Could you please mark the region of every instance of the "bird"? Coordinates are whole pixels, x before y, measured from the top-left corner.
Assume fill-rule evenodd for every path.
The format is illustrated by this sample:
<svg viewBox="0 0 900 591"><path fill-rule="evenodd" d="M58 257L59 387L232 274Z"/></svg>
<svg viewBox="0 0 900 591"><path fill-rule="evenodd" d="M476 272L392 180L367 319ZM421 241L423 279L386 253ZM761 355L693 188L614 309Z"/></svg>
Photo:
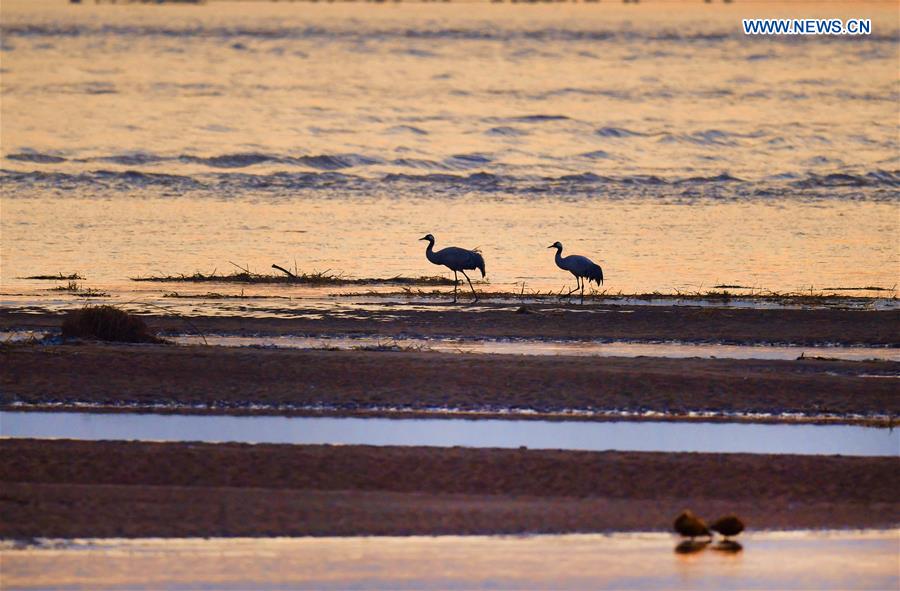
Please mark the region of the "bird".
<svg viewBox="0 0 900 591"><path fill-rule="evenodd" d="M578 255L562 256L563 245L558 241L547 247L550 248L556 248L555 262L558 267L571 273L576 277L576 288L570 291L567 295L570 295L580 288L581 292L581 302L583 305L584 297L584 279L595 282L598 286L603 284L603 272L601 267L586 257Z"/></svg>
<svg viewBox="0 0 900 591"><path fill-rule="evenodd" d="M736 536L742 532L745 528L745 523L737 516L732 514L720 518L713 522L709 527L710 529L719 533L726 538Z"/></svg>
<svg viewBox="0 0 900 591"><path fill-rule="evenodd" d="M457 247L449 247L436 251L432 250L436 239L432 234L428 234L418 240L424 240L429 242L426 252L426 258L433 264L446 266L454 272L454 302L457 302L458 280L457 272L462 272L469 284L473 294L474 301L478 301L478 297L465 270L480 270L482 277L485 277L485 262L481 253L476 250L470 250Z"/></svg>
<svg viewBox="0 0 900 591"><path fill-rule="evenodd" d="M709 529L703 520L698 517L689 510L685 510L674 520L674 530L683 537L689 537L692 542L694 538L700 536L707 536L711 539L712 535Z"/></svg>

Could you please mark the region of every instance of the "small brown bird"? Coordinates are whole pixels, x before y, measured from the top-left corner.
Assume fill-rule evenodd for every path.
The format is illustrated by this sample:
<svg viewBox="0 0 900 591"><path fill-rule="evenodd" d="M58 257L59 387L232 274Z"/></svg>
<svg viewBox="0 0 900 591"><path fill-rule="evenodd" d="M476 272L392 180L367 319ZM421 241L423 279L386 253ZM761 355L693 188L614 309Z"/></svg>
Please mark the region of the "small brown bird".
<svg viewBox="0 0 900 591"><path fill-rule="evenodd" d="M737 516L732 514L718 519L710 525L710 529L719 533L726 538L739 535L745 528L745 523Z"/></svg>
<svg viewBox="0 0 900 591"><path fill-rule="evenodd" d="M674 520L674 528L677 533L684 537L689 537L692 541L695 537L702 536L707 536L712 537L711 533L704 521L695 515L689 510L685 510Z"/></svg>

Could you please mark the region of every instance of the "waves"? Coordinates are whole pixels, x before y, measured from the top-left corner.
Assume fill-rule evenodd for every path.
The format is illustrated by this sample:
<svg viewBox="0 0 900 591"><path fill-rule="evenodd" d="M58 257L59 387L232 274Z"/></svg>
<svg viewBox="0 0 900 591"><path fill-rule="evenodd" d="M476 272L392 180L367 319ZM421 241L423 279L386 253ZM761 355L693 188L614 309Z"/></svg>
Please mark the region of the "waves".
<svg viewBox="0 0 900 591"><path fill-rule="evenodd" d="M140 37L157 37L179 39L218 39L235 45L235 49L242 50L247 48L240 40L327 40L370 41L403 39L410 40L486 41L585 42L591 43L622 42L704 43L708 45L744 39L743 32L737 27L719 30L667 30L649 29L541 27L527 28L500 27L482 24L454 27L404 27L370 28L364 27L346 28L330 26L214 26L189 26L121 24L51 23L8 23L0 26L0 35L9 38L79 37L108 36L133 38ZM897 43L900 39L900 29L876 31L866 37L866 41L878 43ZM826 43L854 43L853 36L821 36L816 41ZM790 36L773 36L766 39L767 43L796 43ZM423 53L424 57L432 57L431 51Z"/></svg>
<svg viewBox="0 0 900 591"><path fill-rule="evenodd" d="M634 131L625 128L611 127L601 127L595 131L595 134L601 137L612 138L646 137L651 134Z"/></svg>
<svg viewBox="0 0 900 591"><path fill-rule="evenodd" d="M509 126L498 126L494 127L491 127L483 133L488 136L505 137L520 137L528 135L530 133L525 130Z"/></svg>
<svg viewBox="0 0 900 591"><path fill-rule="evenodd" d="M66 158L48 154L36 153L15 153L7 156L8 159L12 160L44 164L65 162Z"/></svg>
<svg viewBox="0 0 900 591"><path fill-rule="evenodd" d="M866 171L850 168L839 159L821 157L805 159L805 169L736 174L724 169L717 173L689 173L693 168L674 168L665 173L636 171L615 147L648 140L662 145L677 144L708 148L712 155L737 146L743 140L759 140L771 144L771 138L762 132L739 133L713 129L677 134L636 130L625 127L602 126L596 132L611 148L574 154L567 158L524 154L518 147L495 153L480 152L456 153L438 159L415 155L396 158L352 152L292 155L262 152L241 152L207 155L190 154L166 155L143 151L75 158L58 153L26 149L4 156L15 167L3 170L0 180L13 187L29 185L90 187L167 186L188 191L219 187L241 189L341 187L350 190L364 186L370 189L392 184L423 185L532 193L600 190L609 186L645 188L655 186L678 188L704 188L743 185L759 190L757 194L776 194L779 189L810 190L841 188L897 189L900 185L900 170L887 167L897 163L885 161L885 166ZM528 117L539 122L557 119L541 115ZM728 162L725 158L708 157L710 162Z"/></svg>
<svg viewBox="0 0 900 591"><path fill-rule="evenodd" d="M198 165L214 169L233 169L246 168L262 165L277 165L306 168L325 171L331 171L379 165L383 166L446 171L465 170L489 165L494 161L490 155L480 153L458 154L439 160L420 158L409 158L387 159L352 153L346 154L329 154L290 156L253 152L236 153L208 156L191 155L165 156L142 152L83 158L67 158L60 155L30 151L8 154L6 158L13 161L40 164L81 163L107 163L128 166L156 165L169 163Z"/></svg>
<svg viewBox="0 0 900 591"><path fill-rule="evenodd" d="M571 119L570 117L564 115L552 114L535 114L531 115L528 115L496 119L497 121L504 122L535 123L539 123L557 121L567 121Z"/></svg>
<svg viewBox="0 0 900 591"><path fill-rule="evenodd" d="M17 196L34 187L88 194L145 188L152 193L225 192L233 196L321 189L340 194L519 194L601 198L623 194L719 199L817 195L826 198L896 198L899 143L893 118L900 88L892 76L898 32L893 23L864 38L817 38L813 44L794 38L745 39L737 21L715 10L676 29L675 21L661 15L603 15L585 8L585 18L555 13L552 18L522 17L518 7L492 7L489 14L408 11L385 18L333 18L328 11L262 3L257 11L199 8L189 21L172 9L139 18L127 11L70 12L22 11L1 23L5 98L16 118L0 158L4 194ZM46 76L28 71L31 63L57 64ZM68 105L57 120L54 105Z"/></svg>
<svg viewBox="0 0 900 591"><path fill-rule="evenodd" d="M826 174L824 175L811 173L802 178L792 181L793 186L804 188L854 187L900 187L900 170L891 171L877 170L860 175L841 173Z"/></svg>
<svg viewBox="0 0 900 591"><path fill-rule="evenodd" d="M4 197L28 196L35 190L68 190L73 196L118 193L127 196L136 189L149 189L152 194L185 195L200 193L225 194L236 197L251 194L280 194L297 191L327 191L335 197L359 195L404 195L417 198L478 193L517 196L547 196L569 198L632 198L651 197L705 199L792 198L898 201L900 184L900 170L876 170L858 174L843 173L823 174L780 174L757 180L746 180L725 172L709 176L671 177L644 174L624 175L601 175L590 172L552 176L498 174L481 171L465 173L438 172L418 173L391 173L366 176L333 171L264 173L226 172L194 174L171 174L131 170L117 171L101 169L75 173L44 171L19 171L0 169L0 181Z"/></svg>

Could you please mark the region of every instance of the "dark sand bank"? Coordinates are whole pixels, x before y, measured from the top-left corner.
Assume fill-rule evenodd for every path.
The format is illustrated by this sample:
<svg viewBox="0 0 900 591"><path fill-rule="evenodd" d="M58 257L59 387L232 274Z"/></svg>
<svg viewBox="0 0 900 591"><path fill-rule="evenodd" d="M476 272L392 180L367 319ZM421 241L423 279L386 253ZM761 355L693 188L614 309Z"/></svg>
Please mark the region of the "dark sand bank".
<svg viewBox="0 0 900 591"><path fill-rule="evenodd" d="M731 511L741 514L753 529L788 528L895 527L900 521L900 506L895 495L900 485L900 460L893 458L852 458L833 456L682 454L340 446L310 446L1 440L0 445L0 537L167 536L380 535L667 530L674 515L687 506L711 519Z"/></svg>
<svg viewBox="0 0 900 591"><path fill-rule="evenodd" d="M150 315L144 317L153 330L174 333L192 332L197 329L210 334L265 335L363 335L431 337L552 339L716 342L746 344L752 343L900 345L900 310L784 309L757 309L674 306L611 306L587 305L583 306L533 305L528 307L531 313L515 313L516 306L480 305L476 308L465 306L450 309L445 305L404 307L374 305L326 312L316 308L287 310L282 314L294 317L269 318L224 316L193 316L188 324L180 316ZM0 310L0 330L24 329L37 330L57 329L61 321L59 315L49 313L33 314Z"/></svg>
<svg viewBox="0 0 900 591"><path fill-rule="evenodd" d="M811 360L786 361L713 359L605 358L450 354L431 352L402 352L266 349L155 345L121 345L91 343L76 345L8 345L0 350L4 370L0 376L0 406L10 408L12 404L87 403L98 405L202 405L222 411L245 412L250 404L292 408L324 405L344 415L392 406L414 411L438 407L471 410L514 408L550 412L574 409L652 411L677 414L698 410L725 413L757 413L852 414L885 418L900 414L897 379L863 377L900 373L900 363Z"/></svg>

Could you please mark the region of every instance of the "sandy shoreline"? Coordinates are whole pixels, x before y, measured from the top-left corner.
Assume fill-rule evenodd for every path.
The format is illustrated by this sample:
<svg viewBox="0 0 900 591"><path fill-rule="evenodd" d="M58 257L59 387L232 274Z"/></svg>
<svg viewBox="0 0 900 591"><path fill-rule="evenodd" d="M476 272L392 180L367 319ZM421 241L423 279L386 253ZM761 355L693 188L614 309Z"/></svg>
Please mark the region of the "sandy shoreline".
<svg viewBox="0 0 900 591"><path fill-rule="evenodd" d="M320 308L294 309L285 312L290 318L268 318L229 316L192 316L187 319L178 316L150 315L144 317L152 329L166 333L192 333L196 330L211 334L256 335L351 335L477 338L514 338L582 340L673 341L737 344L763 344L900 346L900 310L782 309L758 309L682 306L594 305L561 307L557 305L529 305L530 314L514 313L518 306L480 305L476 307L449 308L445 305L416 305L408 308L374 305L324 311ZM58 314L0 311L0 330L39 330L58 329L61 319Z"/></svg>
<svg viewBox="0 0 900 591"><path fill-rule="evenodd" d="M668 530L672 516L687 506L711 517L733 511L743 515L753 529L895 527L900 521L896 492L900 483L900 459L730 454L681 454L356 446L318 446L5 440L0 441L0 537L25 537L367 535L542 533Z"/></svg>
<svg viewBox="0 0 900 591"><path fill-rule="evenodd" d="M900 402L895 379L875 379L864 376L898 372L900 364L889 362L733 360L725 359L604 358L452 354L432 352L349 351L270 349L156 345L123 345L90 343L78 345L11 345L2 351L4 371L0 380L0 408L24 404L77 408L78 404L150 406L155 405L203 406L212 410L239 412L255 404L276 407L324 407L337 414L368 413L374 408L393 407L411 411L450 408L480 412L486 408L528 409L540 412L583 410L655 411L677 416L696 411L727 413L793 413L893 417L900 414Z"/></svg>
<svg viewBox="0 0 900 591"><path fill-rule="evenodd" d="M687 506L710 517L738 511L755 528L894 528L900 521L898 459L827 456L549 451L454 448L0 440L0 537L287 536L542 533L668 530L672 517ZM698 359L455 354L425 351L314 350L88 343L57 345L24 343L0 347L0 408L43 407L78 410L85 404L127 410L197 406L197 412L265 412L307 414L278 408L327 407L311 413L371 417L380 408L398 408L412 415L446 407L479 413L492 408L543 413L608 410L663 413L679 419L696 410L763 421L788 413L810 416L834 415L842 422L865 422L865 417L896 417L900 412L896 380L867 377L900 374L900 363L883 361ZM455 336L465 338L629 339L889 345L895 342L897 313L799 310L747 310L641 307L629 310L516 314L511 310L391 310L290 319L192 318L204 330L234 334L306 334ZM0 313L0 329L55 329L60 316ZM148 317L153 330L184 331L183 318Z"/></svg>

